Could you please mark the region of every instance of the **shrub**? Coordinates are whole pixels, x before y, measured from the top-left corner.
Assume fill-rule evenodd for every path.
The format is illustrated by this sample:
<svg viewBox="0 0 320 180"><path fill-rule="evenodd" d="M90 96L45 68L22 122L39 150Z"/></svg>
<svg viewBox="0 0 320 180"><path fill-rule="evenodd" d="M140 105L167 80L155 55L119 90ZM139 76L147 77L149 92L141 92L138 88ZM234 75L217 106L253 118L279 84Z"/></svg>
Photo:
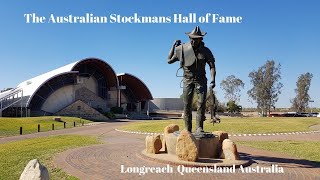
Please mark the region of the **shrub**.
<svg viewBox="0 0 320 180"><path fill-rule="evenodd" d="M229 101L227 104L227 109L229 113L240 113L242 109L242 106L235 103L237 102L233 101Z"/></svg>
<svg viewBox="0 0 320 180"><path fill-rule="evenodd" d="M123 108L121 107L113 107L110 109L110 113L111 112L115 114L122 114L123 112Z"/></svg>
<svg viewBox="0 0 320 180"><path fill-rule="evenodd" d="M110 119L112 119L116 118L115 114L111 112L106 112L104 115Z"/></svg>

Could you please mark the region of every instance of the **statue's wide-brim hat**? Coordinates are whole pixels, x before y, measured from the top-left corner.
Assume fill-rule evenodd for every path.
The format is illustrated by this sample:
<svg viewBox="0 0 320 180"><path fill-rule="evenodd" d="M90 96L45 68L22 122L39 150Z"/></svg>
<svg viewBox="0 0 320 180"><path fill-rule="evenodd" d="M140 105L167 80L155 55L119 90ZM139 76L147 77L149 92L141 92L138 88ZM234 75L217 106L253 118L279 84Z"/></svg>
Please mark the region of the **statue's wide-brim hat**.
<svg viewBox="0 0 320 180"><path fill-rule="evenodd" d="M201 38L207 34L206 32L201 32L200 27L198 26L196 26L194 30L191 32L186 32L187 35L191 38Z"/></svg>

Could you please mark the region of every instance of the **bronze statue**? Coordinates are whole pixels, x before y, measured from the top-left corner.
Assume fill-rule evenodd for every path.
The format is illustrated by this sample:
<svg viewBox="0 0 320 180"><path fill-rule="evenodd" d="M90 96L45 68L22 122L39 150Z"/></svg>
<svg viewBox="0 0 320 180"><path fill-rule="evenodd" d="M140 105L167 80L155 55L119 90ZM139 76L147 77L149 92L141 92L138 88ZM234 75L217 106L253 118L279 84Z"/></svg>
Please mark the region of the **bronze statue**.
<svg viewBox="0 0 320 180"><path fill-rule="evenodd" d="M176 40L173 44L168 57L168 63L171 64L177 61L180 61L180 65L184 72L183 77L183 91L184 111L184 115L185 127L190 133L192 130L192 101L194 92L196 92L198 98L197 105L196 128L196 132L199 133L203 132L203 123L205 120L206 98L207 90L207 81L205 69L206 64L208 64L210 68L211 80L210 84L213 89L215 86L215 75L216 77L215 59L210 49L205 46L203 41L203 37L207 34L202 32L197 25L192 32L185 33L189 36L190 42L183 44L182 45L180 40ZM211 119L214 121L217 119Z"/></svg>

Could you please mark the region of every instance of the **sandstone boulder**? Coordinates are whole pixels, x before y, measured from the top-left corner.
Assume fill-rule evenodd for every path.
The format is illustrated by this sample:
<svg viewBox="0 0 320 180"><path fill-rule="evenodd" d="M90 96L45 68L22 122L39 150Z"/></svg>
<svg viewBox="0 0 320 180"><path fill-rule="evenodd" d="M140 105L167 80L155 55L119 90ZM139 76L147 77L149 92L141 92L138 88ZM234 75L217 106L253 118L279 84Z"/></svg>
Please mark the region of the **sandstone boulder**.
<svg viewBox="0 0 320 180"><path fill-rule="evenodd" d="M184 130L180 132L180 134L177 139L176 148L176 154L180 160L190 161L194 162L198 159L199 151L199 147L197 142L195 138L191 133L186 130Z"/></svg>
<svg viewBox="0 0 320 180"><path fill-rule="evenodd" d="M49 173L46 167L41 164L37 159L34 159L30 161L29 162L22 173L20 177L20 180L49 180Z"/></svg>
<svg viewBox="0 0 320 180"><path fill-rule="evenodd" d="M221 158L231 160L238 160L239 158L239 156L236 145L234 142L229 139L225 139L222 144L222 149Z"/></svg>
<svg viewBox="0 0 320 180"><path fill-rule="evenodd" d="M212 132L212 133L218 136L220 144L222 145L223 140L228 139L228 133L224 131L216 131Z"/></svg>
<svg viewBox="0 0 320 180"><path fill-rule="evenodd" d="M165 152L169 154L176 155L176 150L177 136L175 134L171 133L169 135L168 133L165 137L165 148L163 150L165 149Z"/></svg>
<svg viewBox="0 0 320 180"><path fill-rule="evenodd" d="M164 128L164 138L163 138L164 140L162 142L163 151L165 152L169 152L167 150L166 138L166 135L170 134L176 131L179 131L179 126L175 124L171 124L167 126Z"/></svg>
<svg viewBox="0 0 320 180"><path fill-rule="evenodd" d="M161 148L162 148L162 144L160 135L148 135L146 138L146 152L149 153L154 154L158 154Z"/></svg>
<svg viewBox="0 0 320 180"><path fill-rule="evenodd" d="M222 149L222 144L225 139L228 139L228 133L224 131L213 131L215 132L211 132L218 137L219 141L219 143L217 147L217 156L219 157L221 155Z"/></svg>
<svg viewBox="0 0 320 180"><path fill-rule="evenodd" d="M167 134L172 133L176 131L179 131L179 126L175 124L171 124L167 126L164 128L164 134Z"/></svg>

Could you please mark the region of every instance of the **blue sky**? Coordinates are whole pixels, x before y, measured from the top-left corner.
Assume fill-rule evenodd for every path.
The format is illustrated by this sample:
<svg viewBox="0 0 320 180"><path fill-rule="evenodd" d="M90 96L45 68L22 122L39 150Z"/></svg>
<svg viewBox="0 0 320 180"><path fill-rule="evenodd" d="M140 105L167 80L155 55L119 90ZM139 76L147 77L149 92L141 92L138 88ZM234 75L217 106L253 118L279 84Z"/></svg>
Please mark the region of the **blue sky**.
<svg viewBox="0 0 320 180"><path fill-rule="evenodd" d="M154 97L179 97L182 92L180 85L181 78L174 77L180 63L168 65L166 61L170 47L173 41L177 39L187 42L188 38L184 33L192 30L198 24L202 31L209 32L203 40L215 55L217 68L216 89L219 101L225 101L220 84L221 80L232 74L244 81L245 87L241 92L241 104L245 107L254 107L255 105L248 101L247 91L252 87L248 75L252 70L256 70L269 59L281 64L283 90L275 107L290 107L290 101L295 95L296 82L299 75L308 72L314 75L309 93L314 102L312 106L320 107L319 89L320 85L320 33L320 10L320 1L310 0L279 1L275 0L262 1L248 0L204 0L200 1L164 0L153 1L149 0L131 1L126 0L110 1L97 0L93 1L86 0L44 1L19 1L0 1L0 20L1 24L0 33L0 56L1 68L0 89L8 87L16 87L20 82L75 61L89 57L96 57L104 60L112 66L117 73L127 72L136 75L148 86ZM46 17L52 14L56 16L64 16L68 15L81 16L88 12L98 16L108 16L113 13L125 16L130 16L134 13L144 16L171 16L176 13L182 14L195 13L199 16L209 13L216 13L226 16L242 16L243 20L241 24L214 24L210 23L202 24L197 23L185 24L168 23L164 24L39 24L26 24L24 16L28 13L34 13Z"/></svg>

